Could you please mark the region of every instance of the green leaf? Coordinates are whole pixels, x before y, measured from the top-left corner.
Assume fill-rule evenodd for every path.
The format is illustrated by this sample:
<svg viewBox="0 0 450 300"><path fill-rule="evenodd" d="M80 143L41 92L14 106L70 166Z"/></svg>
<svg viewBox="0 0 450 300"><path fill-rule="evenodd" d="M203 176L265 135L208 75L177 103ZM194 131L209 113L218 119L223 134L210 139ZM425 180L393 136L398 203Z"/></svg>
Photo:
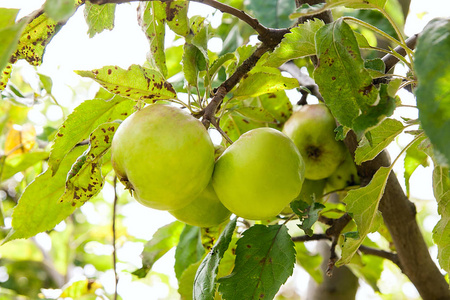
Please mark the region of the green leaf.
<svg viewBox="0 0 450 300"><path fill-rule="evenodd" d="M19 42L20 36L26 25L26 20L23 20L17 23L13 23L19 10L13 9L0 8L0 70L3 70L8 64L10 58L16 49ZM0 85L0 90L3 90L6 85Z"/></svg>
<svg viewBox="0 0 450 300"><path fill-rule="evenodd" d="M25 170L39 162L44 160L48 158L49 154L48 152L40 151L33 152L29 152L7 157L6 158L2 166L0 160L0 168L2 168L0 182L5 180L11 177L17 173Z"/></svg>
<svg viewBox="0 0 450 300"><path fill-rule="evenodd" d="M87 100L82 103L70 114L57 133L51 151L49 161L49 165L53 173L55 173L61 161L70 150L78 143L88 137L90 133L102 123L110 122L116 120L123 120L134 111L134 101L115 96L112 100L106 101L101 99Z"/></svg>
<svg viewBox="0 0 450 300"><path fill-rule="evenodd" d="M99 192L103 186L103 179L101 171L101 160L103 156L110 148L113 136L119 125L118 123L110 122L101 125L90 134L90 148L82 155L72 167L71 171L69 172L66 184L66 189L64 195L61 197L60 202L68 202L79 206L83 204ZM78 165L80 158L82 159L80 165Z"/></svg>
<svg viewBox="0 0 450 300"><path fill-rule="evenodd" d="M358 232L358 237L346 238L343 245L341 258L336 265L338 266L349 263L359 247L363 242L368 233L372 232L377 224L377 220L380 216L378 209L379 202L383 196L385 187L391 168L385 167L381 167L374 175L369 184L365 187L349 191L343 201L343 202L347 204L346 208L348 213L351 215L357 226Z"/></svg>
<svg viewBox="0 0 450 300"><path fill-rule="evenodd" d="M196 262L196 263L189 265L178 280L178 286L179 284L178 292L183 300L194 299L193 296L193 287L196 273L201 263L201 261Z"/></svg>
<svg viewBox="0 0 450 300"><path fill-rule="evenodd" d="M53 83L52 79L49 76L39 73L38 74L40 82L40 83L45 90L48 94L51 94Z"/></svg>
<svg viewBox="0 0 450 300"><path fill-rule="evenodd" d="M199 72L206 69L206 62L202 52L195 45L186 43L184 46L184 50L182 60L183 72L186 80L190 85L195 87L198 86L198 78Z"/></svg>
<svg viewBox="0 0 450 300"><path fill-rule="evenodd" d="M311 205L304 201L296 199L289 204L292 210L299 218L302 223L297 226L301 229L308 235L311 236L313 235L312 227L318 219L320 211L326 207L322 204L317 202L312 203Z"/></svg>
<svg viewBox="0 0 450 300"><path fill-rule="evenodd" d="M272 225L268 226L256 224L245 231L242 238L238 240L237 245L235 266L231 274L225 277L219 278L219 291L225 299L273 299L280 287L293 272L295 260L295 247L285 225Z"/></svg>
<svg viewBox="0 0 450 300"><path fill-rule="evenodd" d="M0 9L0 29L2 29L10 26L15 24L15 22L19 9L1 8Z"/></svg>
<svg viewBox="0 0 450 300"><path fill-rule="evenodd" d="M260 72L250 74L242 80L237 88L233 92L233 96L236 98L243 98L254 97L265 94L273 93L282 90L291 89L295 88L299 86L297 79L293 78L288 78L281 75L281 73L277 74L276 73Z"/></svg>
<svg viewBox="0 0 450 300"><path fill-rule="evenodd" d="M380 9L384 8L385 4L387 0L327 0L327 4L328 3L332 5L339 6L343 5L350 8L360 9L369 8L380 8Z"/></svg>
<svg viewBox="0 0 450 300"><path fill-rule="evenodd" d="M252 15L262 24L267 27L274 28L286 28L292 26L292 20L289 19L289 15L295 10L295 2L291 1L273 0L253 0L245 3L246 8L252 11Z"/></svg>
<svg viewBox="0 0 450 300"><path fill-rule="evenodd" d="M169 1L164 3L166 15L166 20L169 27L172 30L177 34L183 36L187 36L190 32L189 20L187 15L189 3L189 1Z"/></svg>
<svg viewBox="0 0 450 300"><path fill-rule="evenodd" d="M317 19L313 21L308 21L293 28L290 33L286 34L281 42L269 56L264 64L273 67L279 67L285 62L292 59L299 58L316 54L315 37L316 32L322 27L324 26L324 21Z"/></svg>
<svg viewBox="0 0 450 300"><path fill-rule="evenodd" d="M177 279L180 279L184 271L191 265L201 260L201 259L205 253L205 249L202 244L200 232L200 227L192 226L186 224L180 236L180 239L176 249L175 256L175 271Z"/></svg>
<svg viewBox="0 0 450 300"><path fill-rule="evenodd" d="M84 11L84 15L86 22L88 26L88 33L90 38L101 32L105 30L112 30L114 27L115 12L116 4L110 3L99 5L93 4L86 0Z"/></svg>
<svg viewBox="0 0 450 300"><path fill-rule="evenodd" d="M319 3L315 5L311 6L307 4L302 5L298 9L299 12L291 14L289 18L294 19L306 16L314 15L333 8L344 6L351 8L358 9L383 9L387 0L327 0L325 4L323 3Z"/></svg>
<svg viewBox="0 0 450 300"><path fill-rule="evenodd" d="M88 77L93 79L109 91L116 94L136 100L142 100L153 103L158 100L167 99L172 99L176 98L176 93L171 84L165 80L163 76L158 71L142 67L138 65L132 65L126 70L116 66L106 66L101 69L97 69L90 71L76 71L77 74L84 77Z"/></svg>
<svg viewBox="0 0 450 300"><path fill-rule="evenodd" d="M66 21L75 13L76 9L76 4L75 0L46 0L45 4L44 5L44 9L47 15L52 19L57 22Z"/></svg>
<svg viewBox="0 0 450 300"><path fill-rule="evenodd" d="M428 165L428 157L426 153L419 149L419 146L425 138L425 137L415 141L406 151L404 162L404 175L406 190L407 197L409 198L410 194L410 185L409 180L416 168L420 166L427 167Z"/></svg>
<svg viewBox="0 0 450 300"><path fill-rule="evenodd" d="M165 54L164 50L165 22L166 15L165 10L165 5L157 0L139 4L139 16L138 20L142 29L146 35L150 45L149 59L151 64L154 68L159 70L163 77L167 77L167 70Z"/></svg>
<svg viewBox="0 0 450 300"><path fill-rule="evenodd" d="M438 256L439 264L446 272L450 272L450 185L449 168L440 166L441 165L436 164L433 173L433 185L434 195L437 201L438 207L438 212L442 218L438 222L433 230L433 239L438 247Z"/></svg>
<svg viewBox="0 0 450 300"><path fill-rule="evenodd" d="M450 36L448 33L450 30L450 20L448 19L434 19L425 27L418 39L417 44L414 63L418 81L418 86L416 90L417 102L419 110L419 118L425 132L434 146L434 148L443 154L447 161L447 165L450 161L450 147L448 147L448 141L450 138L450 62L447 58L450 54Z"/></svg>
<svg viewBox="0 0 450 300"><path fill-rule="evenodd" d="M369 131L370 141L366 136L361 140L355 152L355 162L359 165L365 161L371 160L374 158L394 140L405 128L401 122L394 119L385 119L381 124Z"/></svg>
<svg viewBox="0 0 450 300"><path fill-rule="evenodd" d="M46 230L50 230L67 217L77 208L70 203L60 203L58 200L64 192L65 188L66 177L73 163L81 154L86 148L85 146L77 147L70 151L61 163L57 173L53 175L50 168L39 176L26 188L12 214L12 229L3 242L5 242L20 238L28 238Z"/></svg>
<svg viewBox="0 0 450 300"><path fill-rule="evenodd" d="M159 259L171 249L179 243L180 236L185 224L179 221L175 221L158 229L153 236L152 239L145 244L142 254L141 253L143 267L137 270L132 273L140 278L144 278L151 269L154 263Z"/></svg>
<svg viewBox="0 0 450 300"><path fill-rule="evenodd" d="M216 277L219 265L224 255L230 244L236 225L236 218L234 218L227 225L214 246L201 263L194 278L193 299L196 300L207 300L214 299Z"/></svg>
<svg viewBox="0 0 450 300"><path fill-rule="evenodd" d="M361 115L361 112L370 112L372 106L378 98L378 90L372 83L372 78L369 73L364 67L364 61L361 56L357 41L351 28L341 19L326 25L319 29L316 34L316 46L319 63L314 72L314 78L319 87L320 91L332 113L342 125L353 128L354 119Z"/></svg>

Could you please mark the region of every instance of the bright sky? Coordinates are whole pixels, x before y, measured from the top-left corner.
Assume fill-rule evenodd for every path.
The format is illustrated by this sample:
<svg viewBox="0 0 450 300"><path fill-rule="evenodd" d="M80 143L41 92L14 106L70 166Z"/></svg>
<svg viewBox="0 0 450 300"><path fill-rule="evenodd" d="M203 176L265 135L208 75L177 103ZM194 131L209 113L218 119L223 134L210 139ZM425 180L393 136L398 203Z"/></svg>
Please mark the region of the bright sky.
<svg viewBox="0 0 450 300"><path fill-rule="evenodd" d="M62 100L69 92L66 85L81 80L72 70L89 70L107 65L117 65L125 69L132 64L142 64L146 59L148 43L136 20L136 3L117 5L115 27L112 31L105 31L91 39L87 35L87 26L84 20L83 9L79 9L52 41L47 48L44 62L38 71L53 76L55 97ZM146 208L136 203L131 203L123 208L124 214L128 216L124 221L131 234L144 239L150 239L155 230L174 219L167 213ZM420 32L429 20L435 17L449 17L450 10L444 8L448 2L444 0L411 0L411 12L406 23L406 34L410 35ZM152 288L138 282L132 281L130 276L122 275L119 290L124 299L139 299L139 295L145 294L163 297L167 292L163 284L158 284ZM431 168L424 169L420 167L420 174L415 174L411 179L412 194L418 199L432 199L431 192ZM41 7L43 0L1 0L0 7L21 8L20 17L24 16ZM154 266L155 270L170 275L172 284L176 285L173 272L173 256L167 255ZM140 265L134 260L141 250L130 244L125 247L119 253L121 260ZM305 271L296 269L295 284L299 293L304 294L307 288L307 283ZM211 17L214 10L205 5L194 3L190 3L190 13L200 14L206 17ZM358 293L358 299L379 299L368 286L363 284L361 289ZM82 209L85 214L94 220L100 215L88 202ZM113 276L110 272L103 276L102 281L110 293L112 289ZM408 283L402 287L406 296L417 297L417 291ZM388 274L383 274L388 283L383 287L385 292L399 287L389 286L390 279ZM436 217L432 217L425 225L429 229L433 228L437 221ZM402 183L402 165L400 161L395 169ZM103 191L106 199L112 199L111 191L107 188ZM393 157L399 152L399 148L395 145L390 149ZM408 94L402 92L401 97L405 99L412 98ZM402 139L397 142L402 146L406 145L407 141ZM210 18L214 27L219 19ZM210 45L214 47L221 47L221 42ZM167 42L171 42L174 36L168 36ZM86 275L90 270L82 270Z"/></svg>

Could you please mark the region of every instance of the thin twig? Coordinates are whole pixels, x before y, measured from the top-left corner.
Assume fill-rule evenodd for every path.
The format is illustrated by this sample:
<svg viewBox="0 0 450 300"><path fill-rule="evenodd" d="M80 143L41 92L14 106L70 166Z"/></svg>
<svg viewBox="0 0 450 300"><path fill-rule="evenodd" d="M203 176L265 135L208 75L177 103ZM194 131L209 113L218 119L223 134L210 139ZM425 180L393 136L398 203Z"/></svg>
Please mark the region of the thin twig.
<svg viewBox="0 0 450 300"><path fill-rule="evenodd" d="M318 86L312 78L306 74L302 73L295 63L291 61L288 61L278 68L282 71L288 72L290 74L298 81L300 86L302 86L306 88L310 91L313 96L317 97L321 101L325 101L320 93ZM297 104L301 105L306 103L306 99L307 91L301 90L302 95L302 99Z"/></svg>
<svg viewBox="0 0 450 300"><path fill-rule="evenodd" d="M113 268L115 280L114 291L114 300L117 300L118 295L117 291L118 281L119 279L116 266L117 262L116 247L116 211L118 199L116 188L117 182L117 176L115 176L113 181L114 193L113 211L112 220L112 233L113 241L112 239L113 253Z"/></svg>
<svg viewBox="0 0 450 300"><path fill-rule="evenodd" d="M330 237L325 234L313 234L312 236L304 235L300 236L296 236L291 238L293 242L305 242L310 241L327 240L331 240L331 237Z"/></svg>
<svg viewBox="0 0 450 300"><path fill-rule="evenodd" d="M402 269L402 267L397 254L395 253L379 249L372 248L367 246L362 245L359 247L359 251L363 253L368 255L372 255L380 257L387 259L391 261L395 264L401 269Z"/></svg>

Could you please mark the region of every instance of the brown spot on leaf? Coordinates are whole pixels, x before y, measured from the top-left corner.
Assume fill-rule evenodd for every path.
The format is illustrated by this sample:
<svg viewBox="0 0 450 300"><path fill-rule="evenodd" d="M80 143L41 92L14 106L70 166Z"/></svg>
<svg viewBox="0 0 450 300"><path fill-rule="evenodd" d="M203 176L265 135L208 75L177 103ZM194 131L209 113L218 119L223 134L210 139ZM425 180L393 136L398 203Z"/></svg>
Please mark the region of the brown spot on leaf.
<svg viewBox="0 0 450 300"><path fill-rule="evenodd" d="M111 69L108 69L107 73L109 74L107 75L111 75L112 71Z"/></svg>

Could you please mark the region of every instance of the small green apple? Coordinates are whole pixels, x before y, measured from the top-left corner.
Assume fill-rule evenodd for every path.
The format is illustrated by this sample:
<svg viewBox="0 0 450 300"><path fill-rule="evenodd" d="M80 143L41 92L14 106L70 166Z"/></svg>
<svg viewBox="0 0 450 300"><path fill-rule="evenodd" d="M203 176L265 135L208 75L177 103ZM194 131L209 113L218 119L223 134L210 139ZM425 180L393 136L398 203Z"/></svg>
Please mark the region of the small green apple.
<svg viewBox="0 0 450 300"><path fill-rule="evenodd" d="M152 208L163 210L171 210L178 209L187 205L206 188L211 178L214 165L214 146L207 131L200 121L176 107L162 104L152 104L138 111L126 119L119 127L113 138L111 149L113 167L119 179L124 183L126 187L134 191L135 198L142 204Z"/></svg>
<svg viewBox="0 0 450 300"><path fill-rule="evenodd" d="M249 131L240 136L238 140L225 150L216 162L212 180L214 189L222 203L232 212L238 216L248 219L255 220L267 219L278 215L300 192L304 178L304 165L302 157L292 141L281 132L271 128L258 128Z"/></svg>
<svg viewBox="0 0 450 300"><path fill-rule="evenodd" d="M360 185L360 179L357 173L356 165L349 151L346 151L346 157L344 161L340 164L332 175L326 179L326 185L325 190L328 192L339 190L341 190L349 186Z"/></svg>
<svg viewBox="0 0 450 300"><path fill-rule="evenodd" d="M313 204L313 199L316 199L316 202L320 202L321 199L317 199L320 197L324 194L324 190L326 183L326 179L317 180L313 180L305 179L303 183L301 191L297 198L296 198L309 204ZM293 212L290 206L291 205L289 205L285 207L281 213L282 215L292 214Z"/></svg>
<svg viewBox="0 0 450 300"><path fill-rule="evenodd" d="M180 221L181 221L190 225L202 227L211 227L219 225L230 217L231 213L220 201L211 183L197 197L185 207L175 210L170 210L169 212Z"/></svg>
<svg viewBox="0 0 450 300"><path fill-rule="evenodd" d="M336 126L334 118L328 109L324 104L316 104L314 105L305 105L299 110L293 113L283 127L283 132L292 139L299 150L305 162L305 178L313 180L323 179L329 177L336 169L339 164L344 160L346 148L342 141L335 141L335 134L334 130Z"/></svg>

